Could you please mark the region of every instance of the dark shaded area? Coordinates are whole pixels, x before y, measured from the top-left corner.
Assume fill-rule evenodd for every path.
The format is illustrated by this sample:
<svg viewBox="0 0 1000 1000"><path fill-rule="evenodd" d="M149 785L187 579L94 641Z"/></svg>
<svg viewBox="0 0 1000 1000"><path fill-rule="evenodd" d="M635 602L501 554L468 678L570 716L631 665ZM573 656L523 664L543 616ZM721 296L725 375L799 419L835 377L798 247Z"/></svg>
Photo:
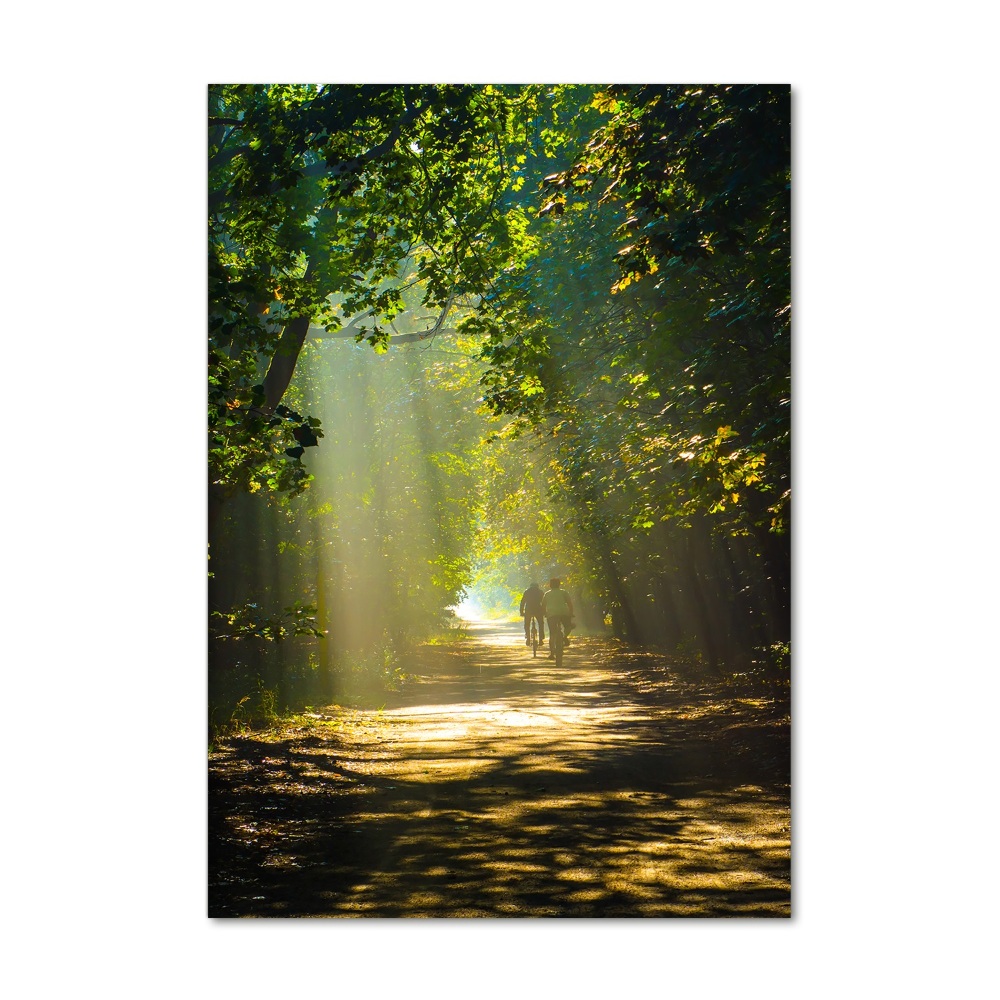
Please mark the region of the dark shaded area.
<svg viewBox="0 0 1000 1000"><path fill-rule="evenodd" d="M787 716L779 700L696 687L654 655L630 653L601 639L574 643L572 672L560 677L548 661L529 661L514 644L470 644L426 651L420 678L392 706L421 711L433 706L435 725L473 720L453 737L409 739L415 716L393 721L367 713L355 732L330 731L337 714L283 733L279 739L236 739L214 755L210 772L210 916L650 916L789 915L788 797L789 751ZM482 705L498 706L484 724Z"/></svg>

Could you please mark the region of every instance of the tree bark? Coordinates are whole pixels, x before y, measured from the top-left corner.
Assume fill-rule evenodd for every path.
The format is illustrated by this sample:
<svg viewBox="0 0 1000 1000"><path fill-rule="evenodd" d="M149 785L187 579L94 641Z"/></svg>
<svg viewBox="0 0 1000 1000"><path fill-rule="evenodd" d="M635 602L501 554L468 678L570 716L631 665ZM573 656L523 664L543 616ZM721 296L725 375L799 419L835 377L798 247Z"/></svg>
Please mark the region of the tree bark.
<svg viewBox="0 0 1000 1000"><path fill-rule="evenodd" d="M291 380L297 360L309 330L310 316L301 316L293 319L286 325L271 361L263 383L265 396L264 410L268 415L272 414L280 402Z"/></svg>

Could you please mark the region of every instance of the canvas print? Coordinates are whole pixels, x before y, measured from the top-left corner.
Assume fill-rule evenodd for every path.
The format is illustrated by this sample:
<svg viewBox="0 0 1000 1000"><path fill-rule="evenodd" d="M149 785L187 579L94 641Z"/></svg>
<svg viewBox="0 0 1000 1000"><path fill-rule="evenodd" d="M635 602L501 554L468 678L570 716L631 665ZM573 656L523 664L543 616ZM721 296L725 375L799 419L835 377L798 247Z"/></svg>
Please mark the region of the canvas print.
<svg viewBox="0 0 1000 1000"><path fill-rule="evenodd" d="M790 664L790 90L787 85L221 84L208 87L208 916L220 918L788 917L791 913Z"/></svg>

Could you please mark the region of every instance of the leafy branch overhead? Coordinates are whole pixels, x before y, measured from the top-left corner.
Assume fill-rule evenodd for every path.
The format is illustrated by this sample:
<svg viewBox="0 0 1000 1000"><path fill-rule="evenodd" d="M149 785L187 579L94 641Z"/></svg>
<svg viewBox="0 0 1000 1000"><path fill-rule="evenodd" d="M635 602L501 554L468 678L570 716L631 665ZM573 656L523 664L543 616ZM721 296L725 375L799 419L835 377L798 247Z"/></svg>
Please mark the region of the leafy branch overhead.
<svg viewBox="0 0 1000 1000"><path fill-rule="evenodd" d="M562 169L542 170L535 233L541 248L518 273L501 278L501 299L515 337L492 336L481 353L490 366L482 380L485 399L496 413L523 415L539 426L577 428L582 450L570 467L588 478L606 476L620 484L623 465L636 485L639 523L702 512L723 513L745 529L785 532L790 492L790 135L788 87L772 86L695 87L642 85L594 89L567 130L576 135L561 147ZM721 426L727 427L728 451L712 443ZM596 457L603 453L614 463L603 471Z"/></svg>
<svg viewBox="0 0 1000 1000"><path fill-rule="evenodd" d="M515 100L516 88L457 86L239 86L211 87L209 129L209 235L210 373L225 404L210 414L212 481L220 497L261 480L273 489L297 491L309 481L303 470L273 475L278 455L297 463L309 439L279 449L272 433L261 435L257 410L269 416L289 385L297 358L312 328L334 334L351 317L365 316L353 335L384 351L394 324L408 307L443 311L459 295L483 310L492 278L526 252L524 208L502 202L514 178L509 150L525 135L527 106ZM418 301L407 306L403 288L406 276L419 290ZM258 383L266 387L264 406L252 395ZM226 433L220 433L219 416L224 409Z"/></svg>

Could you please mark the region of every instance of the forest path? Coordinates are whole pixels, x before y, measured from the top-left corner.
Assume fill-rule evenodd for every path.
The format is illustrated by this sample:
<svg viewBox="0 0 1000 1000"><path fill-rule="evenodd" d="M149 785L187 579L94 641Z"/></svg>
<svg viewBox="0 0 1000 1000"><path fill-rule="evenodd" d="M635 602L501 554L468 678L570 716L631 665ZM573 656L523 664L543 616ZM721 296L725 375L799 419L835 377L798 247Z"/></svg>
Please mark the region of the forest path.
<svg viewBox="0 0 1000 1000"><path fill-rule="evenodd" d="M228 741L210 759L210 916L789 916L790 909L788 718L774 703L687 686L667 671L650 678L630 668L628 655L604 639L575 640L559 672L543 648L533 660L519 625L471 625L469 640L423 649L414 679L379 712L328 708L271 735Z"/></svg>

